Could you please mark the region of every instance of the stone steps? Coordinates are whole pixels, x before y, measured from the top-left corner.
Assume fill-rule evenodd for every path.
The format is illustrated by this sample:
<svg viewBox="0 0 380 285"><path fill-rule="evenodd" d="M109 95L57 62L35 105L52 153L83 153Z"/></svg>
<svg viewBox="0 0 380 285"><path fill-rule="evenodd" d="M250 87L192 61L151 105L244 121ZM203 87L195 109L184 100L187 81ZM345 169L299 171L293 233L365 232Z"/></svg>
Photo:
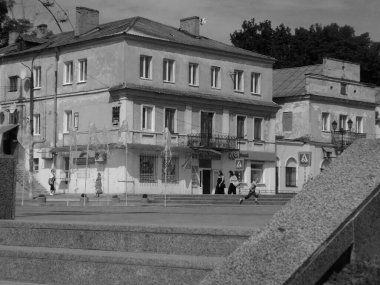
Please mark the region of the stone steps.
<svg viewBox="0 0 380 285"><path fill-rule="evenodd" d="M0 246L0 278L13 280L53 284L145 284L196 284L221 261L221 258L213 257L187 256L147 253L139 253L93 250L87 250L60 248L13 246Z"/></svg>
<svg viewBox="0 0 380 285"><path fill-rule="evenodd" d="M167 195L166 202L169 205L179 205L183 204L192 205L228 205L239 204L239 199L244 196L240 195L183 195ZM71 206L77 206L81 205L80 200L80 196L71 194L68 195L62 194L51 196L49 195L45 197L48 205L65 205L68 201ZM281 194L277 195L261 195L259 198L259 205L284 205L294 197L294 194ZM99 198L95 197L95 195L88 195L89 199L87 206L103 206L107 205L122 206L126 205L125 195L120 195L120 201L114 202L110 196L108 197L104 195ZM127 202L130 205L164 204L165 200L163 195L149 195L147 199L143 200L141 195L128 195ZM245 200L243 205L251 205L255 204L252 198L248 200ZM28 205L38 204L37 200L33 200L31 204L27 201ZM20 199L17 199L18 204L20 204Z"/></svg>
<svg viewBox="0 0 380 285"><path fill-rule="evenodd" d="M144 284L197 284L219 263L258 230L246 229L237 229L180 227L144 226L123 225L119 224L113 225L94 223L68 223L9 221L0 221L0 280L7 280L45 284Z"/></svg>

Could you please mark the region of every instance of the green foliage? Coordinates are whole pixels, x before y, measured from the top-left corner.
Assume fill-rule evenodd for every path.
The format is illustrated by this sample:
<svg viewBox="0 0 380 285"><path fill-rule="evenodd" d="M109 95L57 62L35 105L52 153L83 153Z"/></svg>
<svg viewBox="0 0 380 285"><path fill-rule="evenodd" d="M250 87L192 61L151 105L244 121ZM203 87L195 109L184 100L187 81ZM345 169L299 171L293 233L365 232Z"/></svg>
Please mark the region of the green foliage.
<svg viewBox="0 0 380 285"><path fill-rule="evenodd" d="M230 36L232 44L238 47L256 52L273 57L277 60L273 68L281 68L296 67L308 65L320 64L324 57L334 58L359 63L361 66L361 81L380 85L380 43L376 43L371 40L368 33L364 33L360 35L355 35L354 27L348 26L340 26L335 23L325 26L318 24L311 25L309 29L301 27L295 29L293 34L290 28L282 24L274 28L271 27L271 22L267 20L257 24L254 19L243 22L242 29L233 32Z"/></svg>
<svg viewBox="0 0 380 285"><path fill-rule="evenodd" d="M14 1L12 0L4 1L6 0L0 0L0 47L6 46L8 43L8 36L9 32L13 32L24 33L28 31L31 27L32 26L31 22L27 19L13 19L8 16L8 8L10 9L14 6Z"/></svg>

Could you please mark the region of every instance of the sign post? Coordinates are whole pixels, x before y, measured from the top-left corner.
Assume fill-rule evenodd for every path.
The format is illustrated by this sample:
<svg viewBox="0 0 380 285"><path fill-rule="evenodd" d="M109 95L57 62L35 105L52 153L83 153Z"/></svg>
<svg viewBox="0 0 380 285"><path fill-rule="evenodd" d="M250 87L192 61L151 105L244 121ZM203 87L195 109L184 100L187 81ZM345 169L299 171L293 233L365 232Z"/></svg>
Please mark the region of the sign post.
<svg viewBox="0 0 380 285"><path fill-rule="evenodd" d="M304 182L306 182L306 167L310 167L311 165L311 159L312 155L311 152L299 152L299 165L304 167Z"/></svg>

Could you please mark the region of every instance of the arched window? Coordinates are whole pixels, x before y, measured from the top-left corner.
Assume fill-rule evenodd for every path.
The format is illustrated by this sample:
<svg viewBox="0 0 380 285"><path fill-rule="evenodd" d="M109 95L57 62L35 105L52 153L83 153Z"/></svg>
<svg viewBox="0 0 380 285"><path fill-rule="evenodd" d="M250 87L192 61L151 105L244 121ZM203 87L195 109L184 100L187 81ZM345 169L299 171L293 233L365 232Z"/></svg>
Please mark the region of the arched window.
<svg viewBox="0 0 380 285"><path fill-rule="evenodd" d="M286 173L285 178L286 179L285 183L286 187L296 187L297 166L297 161L293 158L289 158L286 164L286 168L285 169Z"/></svg>
<svg viewBox="0 0 380 285"><path fill-rule="evenodd" d="M320 171L322 172L328 167L331 162L331 160L329 159L324 159L321 165Z"/></svg>

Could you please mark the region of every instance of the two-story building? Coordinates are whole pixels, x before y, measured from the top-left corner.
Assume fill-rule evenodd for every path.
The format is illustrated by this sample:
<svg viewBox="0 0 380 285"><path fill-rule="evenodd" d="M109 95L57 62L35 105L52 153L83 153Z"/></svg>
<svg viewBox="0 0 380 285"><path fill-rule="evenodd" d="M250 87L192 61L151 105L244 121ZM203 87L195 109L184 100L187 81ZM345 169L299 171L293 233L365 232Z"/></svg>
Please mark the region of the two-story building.
<svg viewBox="0 0 380 285"><path fill-rule="evenodd" d="M273 80L274 88L274 101L281 106L276 118L276 143L277 147L276 188L284 192L296 192L302 189L302 185L309 179L315 176L328 167L329 163L357 138L374 138L375 130L375 90L374 86L366 84L360 82L360 65L344 61L325 58L322 64L293 68L274 70Z"/></svg>
<svg viewBox="0 0 380 285"><path fill-rule="evenodd" d="M209 194L215 186L218 170L222 170L228 179L228 170L238 171L241 181L250 182L253 177L259 177L262 193L274 192L275 160L275 115L279 107L272 100L272 58L230 46L207 38L200 35L200 19L196 17L182 19L178 28L169 26L140 17L99 24L99 11L77 6L75 31L44 37L45 26L41 27L41 36L37 38L23 35L14 39L9 46L0 50L1 58L0 64L1 86L5 86L0 94L3 119L1 123L5 125L12 123L19 125L19 138L26 151L33 140L34 177L42 184L47 186L47 177L51 168L56 168L59 185L58 189L70 192L93 193L96 175L101 172L104 191L108 193L144 193ZM27 136L33 126L33 139ZM13 113L9 112L10 106L17 106ZM33 71L32 97L30 80Z"/></svg>

